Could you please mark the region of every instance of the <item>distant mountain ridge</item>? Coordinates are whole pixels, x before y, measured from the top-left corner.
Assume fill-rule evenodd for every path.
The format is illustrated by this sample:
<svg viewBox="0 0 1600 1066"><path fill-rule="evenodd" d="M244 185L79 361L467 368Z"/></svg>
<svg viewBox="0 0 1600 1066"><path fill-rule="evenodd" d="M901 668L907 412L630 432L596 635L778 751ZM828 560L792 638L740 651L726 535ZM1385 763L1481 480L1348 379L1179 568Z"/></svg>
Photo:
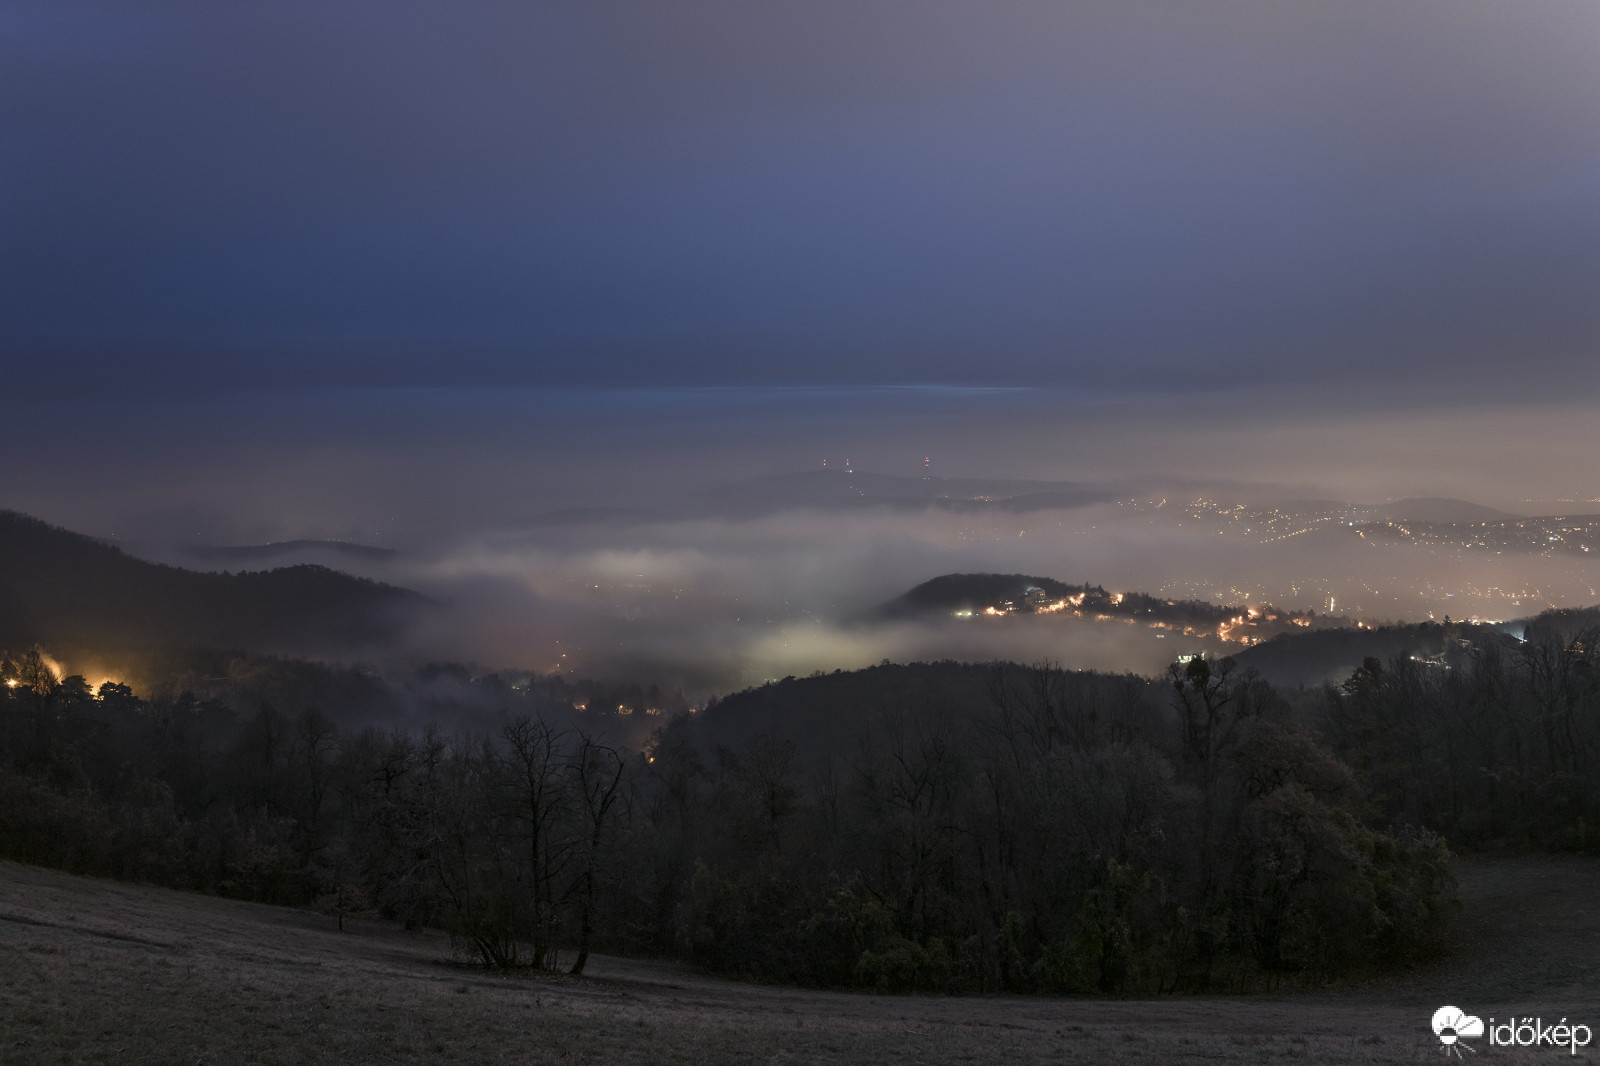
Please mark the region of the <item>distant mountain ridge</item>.
<svg viewBox="0 0 1600 1066"><path fill-rule="evenodd" d="M313 539L297 539L256 545L231 546L227 545L201 545L182 548L184 554L206 562L258 562L311 553L327 553L364 561L388 561L400 554L394 550L346 541Z"/></svg>
<svg viewBox="0 0 1600 1066"><path fill-rule="evenodd" d="M418 593L309 564L236 574L199 572L138 559L111 545L16 512L0 511L0 647L48 641L78 648L184 646L328 654L385 644L399 638L412 618L432 602Z"/></svg>
<svg viewBox="0 0 1600 1066"><path fill-rule="evenodd" d="M369 544L356 544L351 541L316 541L312 539L296 539L296 541L274 541L268 544L196 544L178 549L180 555L200 562L245 565L249 563L266 563L297 557L304 562L312 562L316 559L345 559L355 562L375 563L390 562L400 553L389 547L374 547Z"/></svg>
<svg viewBox="0 0 1600 1066"><path fill-rule="evenodd" d="M1431 497L1419 497L1400 500L1378 508L1385 518L1396 521L1406 521L1439 524L1481 523L1496 523L1525 517L1460 499Z"/></svg>
<svg viewBox="0 0 1600 1066"><path fill-rule="evenodd" d="M1116 503L1164 506L1169 496L1174 503L1220 497L1258 509L1302 514L1307 521L1321 521L1337 513L1352 536L1372 523L1396 522L1443 527L1524 523L1539 518L1514 514L1465 500L1439 497L1418 497L1379 503L1303 497L1293 488L1243 484L1224 480L1144 477L1095 482L947 476L932 474L890 474L832 465L825 468L784 472L713 484L664 502L641 506L594 505L559 508L536 515L529 524L540 529L589 526L632 527L661 522L715 518L746 520L794 511L851 512L867 511L940 512L968 515L1028 515Z"/></svg>
<svg viewBox="0 0 1600 1066"><path fill-rule="evenodd" d="M864 507L927 508L962 511L1001 510L1018 513L1051 509L1066 509L1115 500L1123 491L1112 486L1053 481L887 475L843 468L830 468L765 476L721 486L708 493L705 501L728 514L756 514L795 508L851 509Z"/></svg>

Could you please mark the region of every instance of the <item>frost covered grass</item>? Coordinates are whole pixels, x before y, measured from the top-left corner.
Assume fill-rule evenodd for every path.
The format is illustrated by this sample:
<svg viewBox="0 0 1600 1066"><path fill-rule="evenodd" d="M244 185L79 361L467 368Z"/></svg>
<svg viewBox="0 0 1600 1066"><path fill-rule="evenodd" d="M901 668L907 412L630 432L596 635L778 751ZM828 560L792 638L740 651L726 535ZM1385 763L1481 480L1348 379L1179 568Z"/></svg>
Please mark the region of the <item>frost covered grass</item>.
<svg viewBox="0 0 1600 1066"><path fill-rule="evenodd" d="M455 965L442 935L409 933L379 921L348 921L345 933L322 915L79 877L0 862L0 1063L696 1063L1008 1063L1265 1062L1370 1063L1440 1061L1427 1019L1442 1002L1482 1015L1534 1014L1600 1023L1600 912L1600 861L1571 858L1500 858L1463 861L1458 950L1450 959L1397 978L1289 996L1199 997L1129 1000L861 995L750 985L709 978L675 964L599 957L586 977L499 976ZM1549 1061L1550 1052L1492 1048L1494 1062Z"/></svg>

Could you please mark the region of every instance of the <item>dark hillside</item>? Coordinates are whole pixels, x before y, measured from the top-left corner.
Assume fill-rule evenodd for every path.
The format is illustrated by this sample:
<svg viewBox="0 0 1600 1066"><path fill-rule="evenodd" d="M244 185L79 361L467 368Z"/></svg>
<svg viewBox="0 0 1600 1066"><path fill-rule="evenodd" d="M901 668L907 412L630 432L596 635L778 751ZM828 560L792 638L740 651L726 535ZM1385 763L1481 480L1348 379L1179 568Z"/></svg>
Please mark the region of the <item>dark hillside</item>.
<svg viewBox="0 0 1600 1066"><path fill-rule="evenodd" d="M399 553L391 549L343 541L297 539L257 545L201 545L187 549L185 553L192 558L209 563L232 564L256 564L282 560L299 556L323 554L363 562L384 562L394 559Z"/></svg>
<svg viewBox="0 0 1600 1066"><path fill-rule="evenodd" d="M792 744L801 757L854 752L858 737L887 718L902 714L929 721L971 720L991 714L1002 672L1013 682L1031 669L1010 664L974 664L944 661L935 663L887 664L858 671L798 679L793 677L730 695L696 716L697 735L706 746L740 747L762 737ZM1148 701L1151 683L1139 678L1091 673L1072 674L1074 694L1108 708L1115 706L1136 717L1129 708Z"/></svg>
<svg viewBox="0 0 1600 1066"><path fill-rule="evenodd" d="M1443 663L1447 656L1467 645L1495 645L1508 649L1517 643L1516 639L1490 626L1427 622L1367 628L1341 628L1285 634L1233 654L1240 667L1256 670L1265 680L1283 689L1343 682L1370 657L1385 663L1398 657L1413 657L1426 662Z"/></svg>
<svg viewBox="0 0 1600 1066"><path fill-rule="evenodd" d="M0 512L0 647L40 642L62 647L110 649L177 645L326 653L380 645L398 638L410 618L430 602L418 593L306 564L260 572L202 573L140 560L104 543L13 512Z"/></svg>
<svg viewBox="0 0 1600 1066"><path fill-rule="evenodd" d="M1008 600L1021 602L1029 588L1039 588L1053 599L1064 598L1079 592L1079 588L1048 578L1017 574L974 573L970 574L947 574L926 581L879 608L877 613L887 618L904 618L932 612L946 613L957 610L976 610Z"/></svg>

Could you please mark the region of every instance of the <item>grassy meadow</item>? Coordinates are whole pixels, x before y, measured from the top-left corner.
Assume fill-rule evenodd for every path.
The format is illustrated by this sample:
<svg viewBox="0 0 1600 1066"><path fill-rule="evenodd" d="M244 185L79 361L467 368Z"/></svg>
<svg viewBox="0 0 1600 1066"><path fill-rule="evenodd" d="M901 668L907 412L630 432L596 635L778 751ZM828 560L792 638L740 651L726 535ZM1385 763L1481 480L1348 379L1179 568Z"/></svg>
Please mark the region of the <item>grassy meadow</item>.
<svg viewBox="0 0 1600 1066"><path fill-rule="evenodd" d="M296 1064L301 1063L693 1063L1001 1063L1272 1062L1367 1063L1440 1061L1441 1048L1426 1026L1433 1009L1448 1002L1482 1015L1532 1014L1600 1024L1600 860L1538 857L1464 860L1460 866L1462 905L1452 957L1398 977L1288 995L1113 1000L1077 998L879 996L750 985L702 976L679 965L600 956L585 977L493 974L453 962L447 938L435 933L412 934L379 920L347 921L344 931L320 914L80 877L0 862L0 1063ZM1555 1052L1482 1047L1479 1062L1554 1061Z"/></svg>

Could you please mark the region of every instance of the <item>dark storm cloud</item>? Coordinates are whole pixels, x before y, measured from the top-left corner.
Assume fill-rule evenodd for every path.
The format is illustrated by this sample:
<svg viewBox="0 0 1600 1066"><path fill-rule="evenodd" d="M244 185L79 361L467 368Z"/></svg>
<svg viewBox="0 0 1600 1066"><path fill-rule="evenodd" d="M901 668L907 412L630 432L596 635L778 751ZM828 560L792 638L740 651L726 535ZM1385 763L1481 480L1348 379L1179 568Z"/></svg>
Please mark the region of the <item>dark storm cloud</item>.
<svg viewBox="0 0 1600 1066"><path fill-rule="evenodd" d="M1392 374L1397 367L1491 379L1512 359L1523 374L1581 375L1600 335L1600 64L1600 8L1584 3L962 4L896 3L406 5L17 4L0 5L0 336L16 384L52 384L63 372L114 383L360 384L958 382L1147 384Z"/></svg>

